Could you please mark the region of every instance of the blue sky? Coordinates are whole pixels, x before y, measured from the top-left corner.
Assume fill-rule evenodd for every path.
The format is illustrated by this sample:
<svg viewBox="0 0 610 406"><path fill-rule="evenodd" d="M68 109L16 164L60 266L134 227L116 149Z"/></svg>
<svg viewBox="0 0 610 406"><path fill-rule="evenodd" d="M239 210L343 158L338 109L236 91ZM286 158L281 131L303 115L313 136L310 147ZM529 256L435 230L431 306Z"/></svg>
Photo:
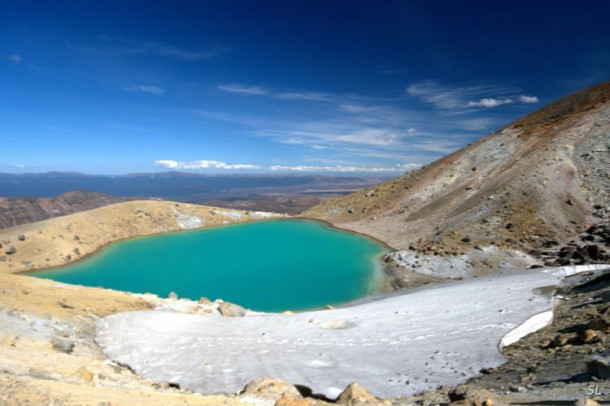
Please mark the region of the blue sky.
<svg viewBox="0 0 610 406"><path fill-rule="evenodd" d="M610 2L606 1L327 1L7 1L2 2L0 24L0 172L76 171L97 174L185 170L206 173L315 173L395 176L452 152L571 91L610 79Z"/></svg>

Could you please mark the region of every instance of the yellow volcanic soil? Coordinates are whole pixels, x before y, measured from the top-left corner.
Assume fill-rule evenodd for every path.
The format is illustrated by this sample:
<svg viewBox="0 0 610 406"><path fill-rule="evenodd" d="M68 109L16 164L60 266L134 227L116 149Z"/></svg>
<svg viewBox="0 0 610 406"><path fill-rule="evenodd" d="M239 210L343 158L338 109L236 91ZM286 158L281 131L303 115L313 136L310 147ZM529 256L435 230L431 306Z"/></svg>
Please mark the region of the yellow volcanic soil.
<svg viewBox="0 0 610 406"><path fill-rule="evenodd" d="M192 204L158 201L132 201L112 205L92 210L15 227L0 231L0 273L12 273L64 265L82 258L95 252L107 244L124 239L167 232L257 220L263 218L259 213L227 209L222 209ZM6 253L12 246L17 250L12 254Z"/></svg>
<svg viewBox="0 0 610 406"><path fill-rule="evenodd" d="M143 299L127 293L108 290L73 286L24 276L0 274L0 404L20 404L121 405L216 405L220 404L235 405L245 403L232 396L204 396L157 384L141 378L125 368L112 363L101 353L93 341L95 320L99 317L122 311L149 309L163 300L152 297ZM72 353L66 353L53 347L52 336L67 337L77 344Z"/></svg>

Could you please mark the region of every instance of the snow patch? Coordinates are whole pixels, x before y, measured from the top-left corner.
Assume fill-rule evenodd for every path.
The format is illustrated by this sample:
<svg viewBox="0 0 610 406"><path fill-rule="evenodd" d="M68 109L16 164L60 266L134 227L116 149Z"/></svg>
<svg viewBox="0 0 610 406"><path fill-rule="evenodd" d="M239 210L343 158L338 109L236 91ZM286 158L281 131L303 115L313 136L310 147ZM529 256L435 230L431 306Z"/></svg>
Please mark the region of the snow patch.
<svg viewBox="0 0 610 406"><path fill-rule="evenodd" d="M229 211L223 210L215 209L210 211L210 214L214 215L218 215L226 217L233 219L241 219L244 217L244 213L235 211Z"/></svg>
<svg viewBox="0 0 610 406"><path fill-rule="evenodd" d="M560 279L551 273L538 270L529 270L447 283L388 297L354 306L330 310L289 314L251 313L241 318L208 317L156 310L121 313L106 317L98 322L96 340L102 349L111 359L129 365L141 376L161 382L177 382L183 387L202 393L237 392L255 377L271 376L308 386L315 392L334 398L350 383L358 381L378 397L392 397L412 394L444 385L456 385L477 374L480 369L498 366L506 361L500 351L499 342L526 318L552 308L552 300L532 293L532 289L556 284ZM531 330L530 322L525 330Z"/></svg>
<svg viewBox="0 0 610 406"><path fill-rule="evenodd" d="M553 310L549 310L535 315L526 320L526 321L505 335L500 342L500 347L508 346L517 342L522 338L547 326L551 324L553 319Z"/></svg>
<svg viewBox="0 0 610 406"><path fill-rule="evenodd" d="M590 265L579 265L567 266L551 268L545 268L543 272L549 273L557 277L562 278L574 275L579 273L597 270L604 269L610 267L610 264L592 264Z"/></svg>
<svg viewBox="0 0 610 406"><path fill-rule="evenodd" d="M203 227L204 223L202 219L197 216L187 214L176 211L174 216L177 224L179 228L184 229L194 229Z"/></svg>
<svg viewBox="0 0 610 406"><path fill-rule="evenodd" d="M285 217L285 215L279 213L267 212L257 211L255 211L250 213L252 217L259 219L276 218L281 217Z"/></svg>

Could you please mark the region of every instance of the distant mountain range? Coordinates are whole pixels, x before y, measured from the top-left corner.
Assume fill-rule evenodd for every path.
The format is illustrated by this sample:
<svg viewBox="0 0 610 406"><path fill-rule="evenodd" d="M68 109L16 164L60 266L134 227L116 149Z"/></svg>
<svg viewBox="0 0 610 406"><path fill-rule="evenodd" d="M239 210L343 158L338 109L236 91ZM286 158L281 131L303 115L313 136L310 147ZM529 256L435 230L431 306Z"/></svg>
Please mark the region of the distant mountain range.
<svg viewBox="0 0 610 406"><path fill-rule="evenodd" d="M379 183L384 179L373 178L318 176L238 175L223 175L211 176L199 174L174 172L130 174L117 176L103 175L92 175L70 172L50 172L48 173L18 174L0 173L0 229L37 221L130 200L156 198L166 200L213 205L220 207L248 210L271 211L295 214L331 198L337 197Z"/></svg>
<svg viewBox="0 0 610 406"><path fill-rule="evenodd" d="M282 193L321 193L329 191L354 191L380 182L385 179L372 178L320 176L260 175L207 175L179 172L143 173L120 175L92 175L70 172L50 172L46 173L18 174L0 173L0 197L52 197L74 190L85 190L89 192L110 194L116 196L142 196L195 203L228 197L239 197L251 194Z"/></svg>

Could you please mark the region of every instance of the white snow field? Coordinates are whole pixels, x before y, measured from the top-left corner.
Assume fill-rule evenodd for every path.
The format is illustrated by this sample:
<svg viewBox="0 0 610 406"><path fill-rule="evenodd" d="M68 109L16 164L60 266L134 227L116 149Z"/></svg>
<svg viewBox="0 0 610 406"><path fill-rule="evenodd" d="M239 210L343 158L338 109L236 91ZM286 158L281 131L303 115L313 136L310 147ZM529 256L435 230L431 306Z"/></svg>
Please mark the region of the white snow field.
<svg viewBox="0 0 610 406"><path fill-rule="evenodd" d="M177 383L186 388L206 394L237 392L253 379L259 377L274 377L311 388L314 392L334 399L349 383L358 382L379 398L413 394L443 384L449 385L458 384L479 373L481 369L501 365L505 360L499 350L500 342L505 335L534 315L552 309L552 300L533 293L533 289L557 284L567 274L604 267L600 266L583 266L518 272L447 283L394 295L345 308L290 314L251 313L241 318L185 314L159 310L129 312L112 315L100 320L96 340L106 354L114 360L128 365L141 376L161 382ZM519 338L552 321L547 316L542 323L528 323L516 333Z"/></svg>

